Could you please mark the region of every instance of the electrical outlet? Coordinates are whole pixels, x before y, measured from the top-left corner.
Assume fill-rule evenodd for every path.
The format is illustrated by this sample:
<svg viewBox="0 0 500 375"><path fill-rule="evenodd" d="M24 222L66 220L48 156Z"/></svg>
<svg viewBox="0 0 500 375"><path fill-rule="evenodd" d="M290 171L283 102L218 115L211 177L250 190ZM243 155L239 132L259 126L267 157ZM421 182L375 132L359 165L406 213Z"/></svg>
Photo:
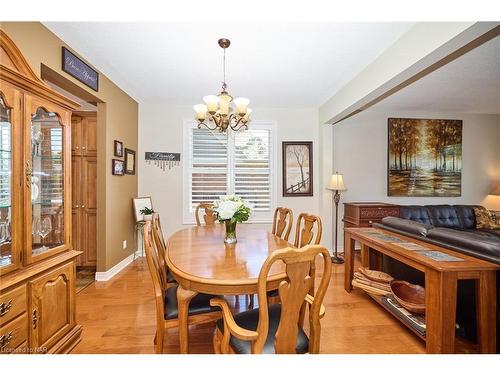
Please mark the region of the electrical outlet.
<svg viewBox="0 0 500 375"><path fill-rule="evenodd" d="M127 248L127 240L124 240L122 244L122 248L125 249Z"/></svg>

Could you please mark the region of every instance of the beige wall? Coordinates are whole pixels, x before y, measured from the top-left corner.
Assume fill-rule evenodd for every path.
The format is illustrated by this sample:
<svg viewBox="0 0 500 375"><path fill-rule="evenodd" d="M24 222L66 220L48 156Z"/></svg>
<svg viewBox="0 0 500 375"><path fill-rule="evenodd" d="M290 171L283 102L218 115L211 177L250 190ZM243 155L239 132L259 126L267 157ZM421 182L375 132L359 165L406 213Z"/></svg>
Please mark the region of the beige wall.
<svg viewBox="0 0 500 375"><path fill-rule="evenodd" d="M341 202L358 201L379 201L404 205L413 204L419 205L430 204L481 204L490 209L500 209L500 197L488 196L493 183L500 180L500 115L478 115L451 113L412 112L390 112L379 110L373 108L343 121L333 126L333 153L334 167L344 174L344 180L348 190L342 194ZM387 197L387 121L388 117L437 118L463 119L463 152L462 197ZM341 204L339 217L343 217L343 205ZM339 233L343 232L343 227L339 226ZM339 244L343 243L339 234Z"/></svg>
<svg viewBox="0 0 500 375"><path fill-rule="evenodd" d="M278 161L274 177L278 188L277 195L277 205L289 207L294 211L295 216L300 212L308 212L321 215L324 222L324 237L323 244L330 249L331 243L331 193L324 189L324 168L328 169L327 176L331 171L331 126L318 126L318 113L316 109L264 108L254 108L252 114L253 120L269 120L277 122L277 153ZM183 161L187 156L182 153L180 165L164 172L156 166L147 164L144 159L144 151L150 151L183 152L183 121L193 118L192 106L176 106L150 102L141 104L139 114L140 121L139 144L139 195L144 196L151 196L155 210L160 212L163 226L167 236L182 228L183 196ZM281 141L313 141L314 157L314 197L282 197L282 182ZM325 142L330 145L329 149L325 150L323 146ZM269 228L271 224L262 224ZM326 202L323 201L326 193Z"/></svg>
<svg viewBox="0 0 500 375"><path fill-rule="evenodd" d="M137 195L137 175L128 175L121 177L111 175L111 160L113 156L113 139L122 140L125 146L137 151L138 113L138 103L129 96L100 72L99 79L99 89L97 93L87 87L61 70L61 47L64 43L41 24L37 22L2 22L0 26L17 45L36 74L40 76L41 64L45 65L97 97L103 102L98 105L98 233L98 271L105 271L135 251L134 236L133 230L134 224L131 202L132 198ZM127 240L127 249L122 249L122 240Z"/></svg>

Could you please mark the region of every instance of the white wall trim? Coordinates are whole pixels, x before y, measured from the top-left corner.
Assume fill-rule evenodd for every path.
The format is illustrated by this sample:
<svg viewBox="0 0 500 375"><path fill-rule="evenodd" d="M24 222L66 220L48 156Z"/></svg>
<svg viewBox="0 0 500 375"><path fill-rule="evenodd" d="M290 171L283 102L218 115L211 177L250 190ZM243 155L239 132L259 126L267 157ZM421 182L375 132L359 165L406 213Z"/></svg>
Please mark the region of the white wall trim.
<svg viewBox="0 0 500 375"><path fill-rule="evenodd" d="M95 277L95 281L99 282L102 281L108 281L115 276L131 263L132 263L135 258L135 257L139 257L141 256L141 252L140 250L138 251L133 253L128 256L124 259L108 270L104 272L96 272Z"/></svg>

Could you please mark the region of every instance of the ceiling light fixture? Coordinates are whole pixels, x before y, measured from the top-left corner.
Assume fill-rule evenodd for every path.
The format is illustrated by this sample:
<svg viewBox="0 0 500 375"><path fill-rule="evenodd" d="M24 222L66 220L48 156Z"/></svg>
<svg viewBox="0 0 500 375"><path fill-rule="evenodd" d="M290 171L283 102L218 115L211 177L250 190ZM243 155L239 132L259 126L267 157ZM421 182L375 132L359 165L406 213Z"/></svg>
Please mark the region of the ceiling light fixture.
<svg viewBox="0 0 500 375"><path fill-rule="evenodd" d="M229 127L234 131L238 131L242 129L248 129L249 116L252 110L248 106L250 100L242 97L234 99L227 91L225 58L226 54L226 50L230 45L230 39L223 38L218 40L218 44L224 50L223 59L223 74L222 91L217 95L208 95L202 98L205 104L198 104L193 107L196 113L196 118L198 122L198 129L204 126L210 130L214 130L218 129L222 132L226 132ZM233 101L235 109L230 105ZM204 122L208 119L208 123Z"/></svg>

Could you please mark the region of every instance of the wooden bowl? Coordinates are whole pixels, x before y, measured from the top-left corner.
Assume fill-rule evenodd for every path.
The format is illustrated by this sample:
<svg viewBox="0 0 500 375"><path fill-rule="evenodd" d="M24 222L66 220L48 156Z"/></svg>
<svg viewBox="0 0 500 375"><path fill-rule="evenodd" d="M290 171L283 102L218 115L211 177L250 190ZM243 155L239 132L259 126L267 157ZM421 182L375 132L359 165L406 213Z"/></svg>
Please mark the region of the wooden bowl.
<svg viewBox="0 0 500 375"><path fill-rule="evenodd" d="M357 270L365 276L370 280L381 283L385 283L389 284L390 282L394 280L394 278L388 274L384 273L384 272L367 269L363 267L361 267Z"/></svg>
<svg viewBox="0 0 500 375"><path fill-rule="evenodd" d="M397 280L393 280L390 284L392 292L395 298L403 307L409 311L421 314L425 314L425 289L419 285L415 285L405 281Z"/></svg>

